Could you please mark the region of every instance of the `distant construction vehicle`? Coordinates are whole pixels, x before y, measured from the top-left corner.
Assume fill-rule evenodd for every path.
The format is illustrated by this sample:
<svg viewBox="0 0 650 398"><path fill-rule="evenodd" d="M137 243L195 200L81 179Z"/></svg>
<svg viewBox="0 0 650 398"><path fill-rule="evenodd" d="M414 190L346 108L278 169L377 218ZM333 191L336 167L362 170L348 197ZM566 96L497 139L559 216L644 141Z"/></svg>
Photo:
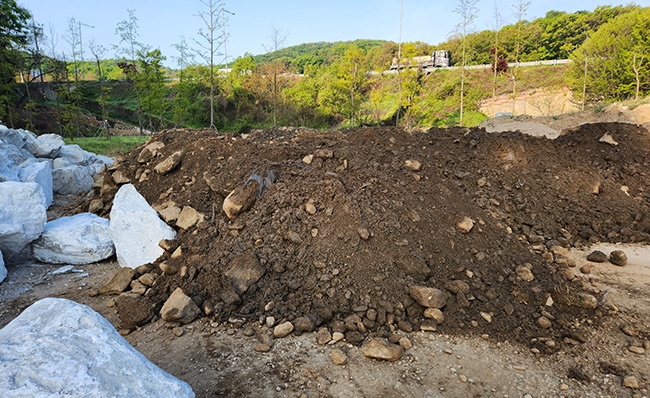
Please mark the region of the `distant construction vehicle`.
<svg viewBox="0 0 650 398"><path fill-rule="evenodd" d="M405 67L409 67L421 69L425 72L434 68L451 67L451 51L445 50L435 50L431 56L417 56L410 59L410 64L403 64L399 63L397 58L393 58L392 64L389 69L392 70L404 69Z"/></svg>

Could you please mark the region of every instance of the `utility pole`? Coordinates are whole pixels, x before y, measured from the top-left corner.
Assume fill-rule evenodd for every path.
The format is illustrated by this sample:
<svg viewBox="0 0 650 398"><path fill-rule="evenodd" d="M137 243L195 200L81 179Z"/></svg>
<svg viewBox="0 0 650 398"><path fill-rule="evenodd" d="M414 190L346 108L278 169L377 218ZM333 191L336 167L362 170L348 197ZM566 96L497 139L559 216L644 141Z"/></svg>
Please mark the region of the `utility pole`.
<svg viewBox="0 0 650 398"><path fill-rule="evenodd" d="M223 23L222 22L223 33L224 47L225 69L227 73L228 71L228 65L227 44L227 40L228 36L226 32L226 25L227 19L226 21L225 13L232 14L234 17L235 13L229 11L222 7L221 12L222 10L222 17Z"/></svg>
<svg viewBox="0 0 650 398"><path fill-rule="evenodd" d="M94 26L83 23L80 21L78 21L79 27L79 35L80 47L81 67L81 72L82 80L85 80L85 73L84 69L85 69L83 64L84 62L83 48L82 31L82 26L88 27L94 29L95 27Z"/></svg>

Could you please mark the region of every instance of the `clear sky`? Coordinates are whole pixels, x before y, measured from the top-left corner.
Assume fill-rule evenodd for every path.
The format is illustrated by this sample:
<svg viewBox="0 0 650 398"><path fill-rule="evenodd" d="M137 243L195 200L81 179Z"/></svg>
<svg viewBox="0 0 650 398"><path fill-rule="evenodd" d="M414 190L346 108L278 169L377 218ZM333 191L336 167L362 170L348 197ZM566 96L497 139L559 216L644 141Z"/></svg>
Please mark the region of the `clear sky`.
<svg viewBox="0 0 650 398"><path fill-rule="evenodd" d="M275 27L287 36L284 47L310 42L367 39L399 40L400 12L400 0L321 0L281 1L265 0L225 1L225 9L236 15L228 15L227 33L229 37L226 48L229 61L248 52L255 55L265 53L264 46L271 47L270 33ZM72 53L63 37L68 27L68 19L73 18L95 28L82 27L82 37L86 59L90 56L87 47L89 39L108 48L120 42L115 33L116 24L128 18L128 9L134 9L138 19L140 42L161 50L168 59L166 64L173 67L177 52L172 45L180 42L180 37L197 38L197 30L204 26L196 13L207 8L198 0L113 0L109 1L71 0L17 0L18 4L26 8L34 15L36 22L44 25L46 34L53 28L58 39L57 52ZM419 41L435 44L445 41L459 21L459 16L453 12L458 2L451 0L403 0L402 42ZM631 1L595 0L532 0L525 19L531 20L543 16L550 10L573 12L580 10L593 11L598 5L625 5ZM490 29L494 24L495 0L478 0L479 15L474 24L475 30ZM506 23L514 23L513 6L519 0L497 1L499 11ZM650 0L637 0L632 2L642 6L650 6Z"/></svg>

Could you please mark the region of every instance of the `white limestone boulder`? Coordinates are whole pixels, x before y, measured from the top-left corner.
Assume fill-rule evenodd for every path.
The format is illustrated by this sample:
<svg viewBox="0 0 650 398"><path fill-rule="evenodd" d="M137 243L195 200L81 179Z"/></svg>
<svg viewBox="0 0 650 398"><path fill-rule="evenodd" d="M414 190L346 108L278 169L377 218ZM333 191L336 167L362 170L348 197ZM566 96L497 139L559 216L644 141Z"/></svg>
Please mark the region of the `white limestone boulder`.
<svg viewBox="0 0 650 398"><path fill-rule="evenodd" d="M7 269L6 269L2 253L0 250L0 283L2 283L6 277L7 275Z"/></svg>
<svg viewBox="0 0 650 398"><path fill-rule="evenodd" d="M53 192L64 195L83 193L90 191L94 183L93 174L94 176L94 169L85 166L74 165L66 167L56 168L53 171Z"/></svg>
<svg viewBox="0 0 650 398"><path fill-rule="evenodd" d="M9 151L10 146L4 145L0 145L0 182L9 181L19 181L19 171Z"/></svg>
<svg viewBox="0 0 650 398"><path fill-rule="evenodd" d="M89 160L92 154L82 149L79 145L73 144L69 144L61 147L58 153L57 158L63 158L69 160L70 164L83 165L89 165Z"/></svg>
<svg viewBox="0 0 650 398"><path fill-rule="evenodd" d="M36 134L26 130L20 129L16 129L18 130L8 128L4 125L0 125L0 138L4 143L15 146L19 148L23 148L27 143L33 141L37 138Z"/></svg>
<svg viewBox="0 0 650 398"><path fill-rule="evenodd" d="M42 189L37 183L7 182L0 182L0 250L8 257L20 254L27 245L40 236L47 220L46 209L46 199Z"/></svg>
<svg viewBox="0 0 650 398"><path fill-rule="evenodd" d="M136 268L141 265L151 263L158 259L165 252L158 244L162 239L171 240L176 238L176 232L158 217L157 213L147 202L132 184L125 184L119 190L115 196L110 214L110 236L114 243L118 262L123 267Z"/></svg>
<svg viewBox="0 0 650 398"><path fill-rule="evenodd" d="M61 136L57 134L45 134L40 136L33 140L25 143L25 148L36 157L51 158L57 158L59 151L65 144Z"/></svg>
<svg viewBox="0 0 650 398"><path fill-rule="evenodd" d="M0 331L0 389L3 397L42 397L49 396L88 397L195 397L194 393L188 384L163 371L131 346L113 327L108 321L88 307L65 299L55 298L46 298L35 303Z"/></svg>
<svg viewBox="0 0 650 398"><path fill-rule="evenodd" d="M44 263L57 264L69 264L78 265L92 263L111 257L115 253L113 243L110 238L109 225L109 220L90 213L82 213L73 216L63 217L46 223L40 237L32 243L32 252L35 258Z"/></svg>
<svg viewBox="0 0 650 398"><path fill-rule="evenodd" d="M19 177L21 182L28 182L37 183L42 188L46 201L46 208L52 204L53 200L53 189L52 168L49 162L45 161L40 162L26 162L20 165L19 172Z"/></svg>

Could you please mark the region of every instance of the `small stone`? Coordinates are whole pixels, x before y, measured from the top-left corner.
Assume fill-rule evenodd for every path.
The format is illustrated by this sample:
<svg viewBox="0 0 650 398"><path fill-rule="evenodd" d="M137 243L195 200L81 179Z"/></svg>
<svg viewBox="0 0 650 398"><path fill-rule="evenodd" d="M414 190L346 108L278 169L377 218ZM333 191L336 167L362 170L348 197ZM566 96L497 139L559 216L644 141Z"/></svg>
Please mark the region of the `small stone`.
<svg viewBox="0 0 650 398"><path fill-rule="evenodd" d="M593 264L584 264L580 269L580 271L584 274L591 274L593 270L594 267Z"/></svg>
<svg viewBox="0 0 650 398"><path fill-rule="evenodd" d="M482 177L478 179L477 182L478 187L484 187L487 183L487 178L483 177Z"/></svg>
<svg viewBox="0 0 650 398"><path fill-rule="evenodd" d="M645 355L646 352L644 348L640 346L630 346L628 349L629 351L639 355Z"/></svg>
<svg viewBox="0 0 650 398"><path fill-rule="evenodd" d="M607 258L606 254L601 251L593 251L587 256L587 260L592 262L601 263L606 262Z"/></svg>
<svg viewBox="0 0 650 398"><path fill-rule="evenodd" d="M138 278L139 282L148 287L149 287L153 286L156 280L157 276L155 273L146 273L142 275Z"/></svg>
<svg viewBox="0 0 650 398"><path fill-rule="evenodd" d="M304 333L308 333L314 331L314 325L309 317L304 316L296 318L293 322L294 328L294 332L296 336L300 336Z"/></svg>
<svg viewBox="0 0 650 398"><path fill-rule="evenodd" d="M595 309L598 305L598 301L593 295L586 293L578 293L578 305L583 308L590 309Z"/></svg>
<svg viewBox="0 0 650 398"><path fill-rule="evenodd" d="M474 224L474 220L466 216L465 216L462 221L461 221L456 224L456 229L457 227L458 231L465 234L470 232L473 228Z"/></svg>
<svg viewBox="0 0 650 398"><path fill-rule="evenodd" d="M302 160L305 164L310 165L312 163L314 156L315 155L310 154L305 156L304 156Z"/></svg>
<svg viewBox="0 0 650 398"><path fill-rule="evenodd" d="M332 336L328 329L326 328L320 328L316 333L316 340L318 345L324 345L328 343L332 340Z"/></svg>
<svg viewBox="0 0 650 398"><path fill-rule="evenodd" d="M515 271L518 278L525 282L532 282L535 278L535 277L530 267L526 266L518 266Z"/></svg>
<svg viewBox="0 0 650 398"><path fill-rule="evenodd" d="M623 381L623 385L628 388L634 389L638 389L639 387L639 383L636 377L634 376L626 376Z"/></svg>
<svg viewBox="0 0 650 398"><path fill-rule="evenodd" d="M401 337L399 340L399 344L402 348L402 349L406 351L411 349L413 346L412 342L406 337Z"/></svg>
<svg viewBox="0 0 650 398"><path fill-rule="evenodd" d="M440 309L434 308L427 308L424 312L425 319L426 318L431 319L438 325L443 323L445 319L445 317L443 313Z"/></svg>
<svg viewBox="0 0 650 398"><path fill-rule="evenodd" d="M257 352L264 353L268 352L270 351L272 347L270 344L264 343L258 343L253 346L253 350Z"/></svg>
<svg viewBox="0 0 650 398"><path fill-rule="evenodd" d="M612 264L619 266L625 266L627 263L627 256L623 251L619 250L615 250L610 253L610 257L609 259Z"/></svg>
<svg viewBox="0 0 650 398"><path fill-rule="evenodd" d="M569 386L566 384L562 383L559 388L561 391L565 391L569 390Z"/></svg>
<svg viewBox="0 0 650 398"><path fill-rule="evenodd" d="M444 287L449 291L455 295L461 292L467 295L470 291L470 287L466 282L459 280L453 280L446 283L445 283Z"/></svg>
<svg viewBox="0 0 650 398"><path fill-rule="evenodd" d="M621 331L627 335L631 337L634 337L638 336L638 332L631 326L629 325L625 325L621 327Z"/></svg>
<svg viewBox="0 0 650 398"><path fill-rule="evenodd" d="M100 199L95 199L90 202L88 209L88 213L99 213L104 208L104 204L102 200Z"/></svg>
<svg viewBox="0 0 650 398"><path fill-rule="evenodd" d="M273 316L269 316L265 318L265 323L267 327L272 328L274 325L275 327L275 319Z"/></svg>
<svg viewBox="0 0 650 398"><path fill-rule="evenodd" d="M361 347L362 354L367 357L389 361L396 361L400 359L403 354L402 346L390 343L384 339L378 338L374 338Z"/></svg>
<svg viewBox="0 0 650 398"><path fill-rule="evenodd" d="M184 333L185 331L182 327L178 326L180 327L175 327L172 329L172 333L177 337L181 337Z"/></svg>
<svg viewBox="0 0 650 398"><path fill-rule="evenodd" d="M333 333L332 334L332 341L336 341L335 342L343 340L345 336L343 333L339 332L335 332Z"/></svg>
<svg viewBox="0 0 650 398"><path fill-rule="evenodd" d="M140 295L144 295L147 289L147 287L137 280L133 280L130 285L132 293Z"/></svg>
<svg viewBox="0 0 650 398"><path fill-rule="evenodd" d="M486 321L489 323L493 322L492 321L492 315L488 313L484 312L480 312L481 317Z"/></svg>
<svg viewBox="0 0 650 398"><path fill-rule="evenodd" d="M537 319L537 324L542 328L546 329L551 327L552 326L552 322L547 318L543 316L542 316Z"/></svg>
<svg viewBox="0 0 650 398"><path fill-rule="evenodd" d="M409 292L410 296L417 302L424 307L429 308L443 308L447 303L448 297L447 293L435 288L426 287L420 286L409 286Z"/></svg>
<svg viewBox="0 0 650 398"><path fill-rule="evenodd" d="M364 240L368 240L370 236L370 235L369 231L365 228L358 228L357 231L360 237Z"/></svg>
<svg viewBox="0 0 650 398"><path fill-rule="evenodd" d="M288 321L278 325L274 328L273 333L274 337L279 338L283 338L287 336L294 330L294 325L290 322Z"/></svg>
<svg viewBox="0 0 650 398"><path fill-rule="evenodd" d="M316 151L315 150L314 157L324 159L330 159L334 157L334 153L331 149L323 148L325 149L320 149Z"/></svg>
<svg viewBox="0 0 650 398"><path fill-rule="evenodd" d="M334 364L339 366L347 364L348 358L344 352L338 349L334 349L330 352L330 356Z"/></svg>
<svg viewBox="0 0 650 398"><path fill-rule="evenodd" d="M422 163L416 160L409 159L404 162L404 166L409 169L416 172L420 171L422 168Z"/></svg>
<svg viewBox="0 0 650 398"><path fill-rule="evenodd" d="M181 162L182 158L182 153L178 150L153 168L157 173L161 175L165 175L169 173L175 169Z"/></svg>
<svg viewBox="0 0 650 398"><path fill-rule="evenodd" d="M461 381L463 383L467 383L468 379L466 375L460 374L458 377L459 381Z"/></svg>
<svg viewBox="0 0 650 398"><path fill-rule="evenodd" d="M305 206L305 210L308 214L313 215L317 212L317 210L313 203L306 203Z"/></svg>
<svg viewBox="0 0 650 398"><path fill-rule="evenodd" d="M565 268L561 270L560 273L565 280L570 281L574 280L576 277L575 272L570 268Z"/></svg>
<svg viewBox="0 0 650 398"><path fill-rule="evenodd" d="M166 321L171 322L178 322L182 324L188 323L195 319L199 315L201 311L193 300L185 294L181 288L177 288L170 296L164 304L160 312L161 318Z"/></svg>

